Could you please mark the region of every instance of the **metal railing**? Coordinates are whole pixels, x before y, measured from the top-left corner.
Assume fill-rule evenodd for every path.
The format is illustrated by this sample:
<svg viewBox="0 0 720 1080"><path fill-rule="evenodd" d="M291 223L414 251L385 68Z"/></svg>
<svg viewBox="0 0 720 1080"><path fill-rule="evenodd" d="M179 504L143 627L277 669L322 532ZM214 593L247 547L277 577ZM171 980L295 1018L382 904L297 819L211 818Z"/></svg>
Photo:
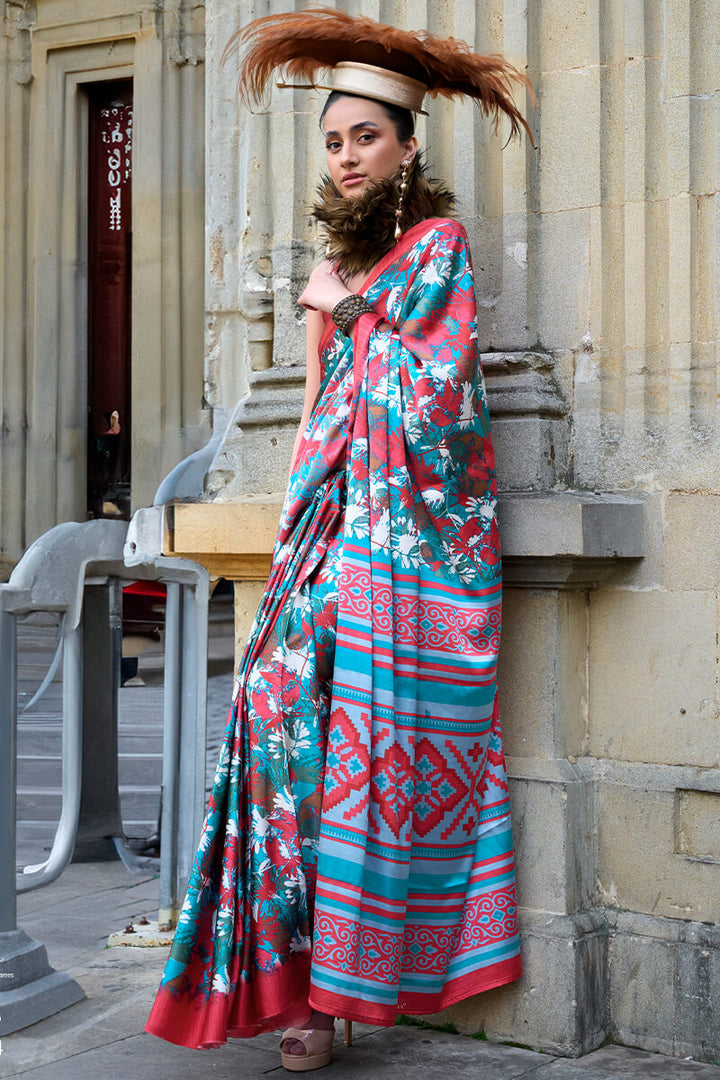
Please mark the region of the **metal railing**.
<svg viewBox="0 0 720 1080"><path fill-rule="evenodd" d="M187 560L159 556L162 508L154 507L138 513L129 528L126 522L106 520L61 524L43 535L27 550L5 585L0 585L0 748L0 876L0 974L0 1035L21 1029L80 999L82 992L73 980L49 967L44 947L17 929L17 894L49 884L59 876L73 857L80 821L84 756L83 711L92 683L116 696L119 683L109 668L86 663L83 630L94 603L94 627L99 612L112 612L122 580L156 580L167 584L166 611L159 921L175 923L187 884L204 813L209 575L203 567ZM59 613L61 639L54 668L62 657L62 811L48 859L16 874L17 619L38 611ZM141 868L125 845L118 814L114 844L128 866ZM117 711L108 709L110 724L116 727ZM50 671L34 700L53 678ZM115 754L116 730L107 750Z"/></svg>

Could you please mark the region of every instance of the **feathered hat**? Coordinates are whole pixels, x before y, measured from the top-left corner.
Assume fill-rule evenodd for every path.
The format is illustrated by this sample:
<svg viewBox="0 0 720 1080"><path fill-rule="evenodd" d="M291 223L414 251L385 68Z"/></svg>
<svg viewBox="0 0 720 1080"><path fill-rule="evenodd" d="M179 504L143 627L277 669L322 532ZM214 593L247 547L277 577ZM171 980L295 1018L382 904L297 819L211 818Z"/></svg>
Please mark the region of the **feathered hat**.
<svg viewBox="0 0 720 1080"><path fill-rule="evenodd" d="M501 112L509 117L512 137L524 126L532 142L531 130L511 98L513 83L531 88L526 76L499 55L476 55L465 42L454 38L441 38L424 31L406 31L363 17L354 17L333 8L317 6L299 12L281 13L257 19L233 35L226 48L226 55L236 42L245 47L238 90L248 105L259 101L274 71L279 69L284 78L308 80L304 87L335 90L396 104L415 112L422 112L424 94L451 98L468 96L476 100L481 109L497 123ZM332 70L330 85L315 82L318 71Z"/></svg>

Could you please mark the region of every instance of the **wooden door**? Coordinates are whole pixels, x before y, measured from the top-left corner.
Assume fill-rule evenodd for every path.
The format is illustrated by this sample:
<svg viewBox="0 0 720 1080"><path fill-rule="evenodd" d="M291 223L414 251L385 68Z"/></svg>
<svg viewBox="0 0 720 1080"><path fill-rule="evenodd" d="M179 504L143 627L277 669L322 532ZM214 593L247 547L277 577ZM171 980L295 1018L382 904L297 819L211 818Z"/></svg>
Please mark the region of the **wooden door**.
<svg viewBox="0 0 720 1080"><path fill-rule="evenodd" d="M88 84L89 114L88 193L88 439L87 448L88 514L92 517L130 517L131 476L130 436L132 421L131 394L131 246L132 80Z"/></svg>

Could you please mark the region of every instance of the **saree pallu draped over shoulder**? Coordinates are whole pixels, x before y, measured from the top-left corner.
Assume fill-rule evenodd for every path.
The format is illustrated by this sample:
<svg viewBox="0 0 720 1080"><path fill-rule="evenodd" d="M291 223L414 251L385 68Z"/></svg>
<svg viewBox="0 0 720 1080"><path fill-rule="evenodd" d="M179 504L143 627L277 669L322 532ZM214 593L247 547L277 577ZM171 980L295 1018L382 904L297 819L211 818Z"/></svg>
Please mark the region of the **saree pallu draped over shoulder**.
<svg viewBox="0 0 720 1080"><path fill-rule="evenodd" d="M307 1019L307 1002L327 1014L391 1025L399 1012L426 1014L519 977L520 963L509 803L497 702L496 673L501 621L501 586L494 461L477 341L475 297L467 237L458 222L432 218L415 225L376 267L362 289L375 311L356 320L350 340L328 325L320 343L322 384L285 499L271 576L241 663L205 825L173 947L146 1030L183 1045L203 1047Z"/></svg>

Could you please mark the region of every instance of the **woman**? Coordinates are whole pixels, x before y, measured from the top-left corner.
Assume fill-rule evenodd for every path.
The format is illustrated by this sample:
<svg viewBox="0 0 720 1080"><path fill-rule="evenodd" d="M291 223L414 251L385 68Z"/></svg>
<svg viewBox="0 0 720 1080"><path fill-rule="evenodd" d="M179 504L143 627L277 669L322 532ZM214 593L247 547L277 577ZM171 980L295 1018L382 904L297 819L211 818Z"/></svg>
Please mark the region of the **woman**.
<svg viewBox="0 0 720 1080"><path fill-rule="evenodd" d="M208 813L185 904L148 1030L174 1042L200 1048L294 1023L280 1041L284 1067L299 1072L328 1064L335 1016L391 1025L399 1012L426 1014L520 976L509 809L495 686L501 591L493 455L478 351L472 271L465 231L449 215L453 196L423 175L412 120L425 92L472 93L488 112L506 111L515 129L522 121L507 94L508 81L522 78L500 58L473 57L462 43L409 34L328 9L260 19L245 31L244 91L257 98L276 66L302 76L332 66L335 86L322 115L329 175L314 211L328 235L328 258L314 270L299 301L307 310L307 390L270 580L242 660ZM455 58L466 73L460 92Z"/></svg>

